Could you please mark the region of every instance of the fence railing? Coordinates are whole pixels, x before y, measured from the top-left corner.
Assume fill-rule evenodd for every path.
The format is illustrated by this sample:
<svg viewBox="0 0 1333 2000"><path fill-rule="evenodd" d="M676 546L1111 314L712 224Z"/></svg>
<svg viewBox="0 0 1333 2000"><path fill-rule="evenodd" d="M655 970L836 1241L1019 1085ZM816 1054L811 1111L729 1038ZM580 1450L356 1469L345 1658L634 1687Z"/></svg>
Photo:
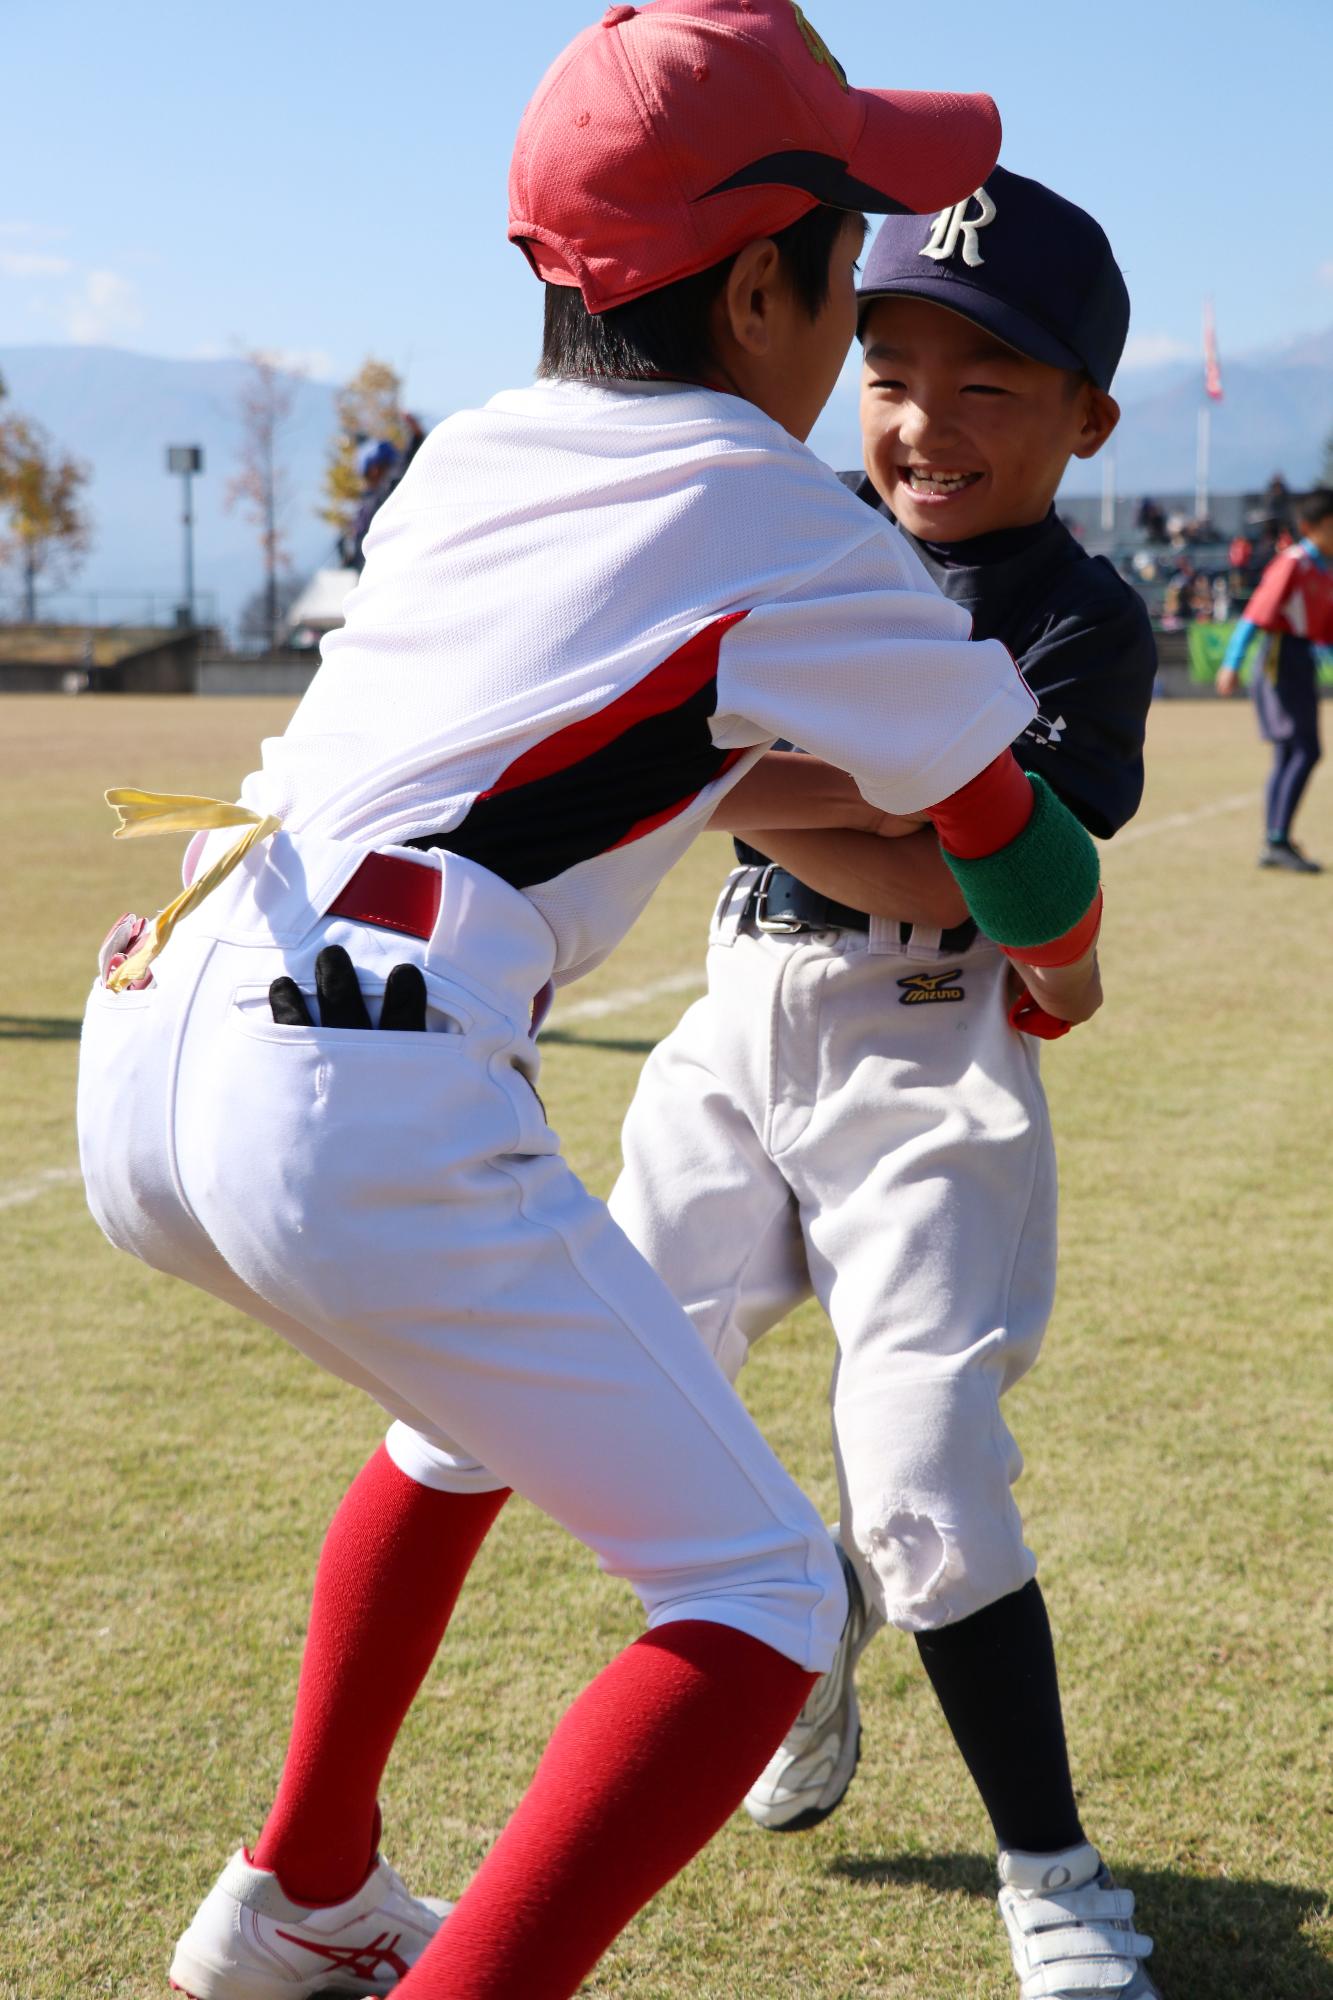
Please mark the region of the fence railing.
<svg viewBox="0 0 1333 2000"><path fill-rule="evenodd" d="M173 628L185 624L208 628L217 626L217 600L214 592L195 592L192 618L186 617L178 595L162 592L108 589L95 591L38 591L34 602L35 621L29 617L22 592L0 592L0 623L58 626Z"/></svg>

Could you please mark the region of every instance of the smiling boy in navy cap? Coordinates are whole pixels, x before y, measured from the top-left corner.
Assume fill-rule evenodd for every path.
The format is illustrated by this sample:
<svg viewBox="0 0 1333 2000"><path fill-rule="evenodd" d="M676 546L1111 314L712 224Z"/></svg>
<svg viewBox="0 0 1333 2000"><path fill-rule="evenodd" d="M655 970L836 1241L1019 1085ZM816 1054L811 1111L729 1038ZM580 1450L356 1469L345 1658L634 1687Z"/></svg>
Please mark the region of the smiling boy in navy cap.
<svg viewBox="0 0 1333 2000"><path fill-rule="evenodd" d="M1010 1488L1023 1464L999 1399L1037 1358L1056 1274L1055 1164L1034 1039L1064 1031L1015 980L954 891L933 830L898 821L789 830L810 774L778 750L731 793L713 822L747 834L713 920L707 994L647 1061L624 1131L625 1169L611 1202L614 1215L672 1288L725 1370L734 1377L753 1343L813 1288L839 1340L831 1403L851 1610L839 1656L745 1802L752 1818L772 1831L810 1828L838 1807L856 1769L861 1739L854 1664L884 1621L910 1632L997 1833L1002 1912L1023 1997L1068 2000L1095 1990L1137 2000L1158 1994L1142 1963L1151 1948L1081 1825L1068 1764L1050 1625ZM1090 559L1054 515L1054 497L1070 456L1092 457L1119 419L1109 390L1128 327L1129 299L1105 236L1092 217L1036 182L998 168L975 195L931 217L890 216L879 230L859 285L865 475L843 475L863 500L895 521L935 583L1016 657L1041 708L1013 747L1098 837L1109 837L1137 810L1155 651L1143 603L1105 560Z"/></svg>

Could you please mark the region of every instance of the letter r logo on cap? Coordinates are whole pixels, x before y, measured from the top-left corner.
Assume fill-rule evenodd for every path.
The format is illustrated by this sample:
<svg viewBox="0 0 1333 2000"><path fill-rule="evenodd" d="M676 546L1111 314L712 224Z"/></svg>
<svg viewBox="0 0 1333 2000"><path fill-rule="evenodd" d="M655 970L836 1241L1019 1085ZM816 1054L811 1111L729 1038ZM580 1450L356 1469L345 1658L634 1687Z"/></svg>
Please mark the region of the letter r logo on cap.
<svg viewBox="0 0 1333 2000"><path fill-rule="evenodd" d="M946 261L953 255L962 238L962 257L965 264L975 268L984 262L978 243L978 232L995 220L997 211L994 203L983 186L965 200L942 211L935 219L929 240L918 254L939 261ZM969 219L966 214L970 200L978 201L981 209L980 215Z"/></svg>

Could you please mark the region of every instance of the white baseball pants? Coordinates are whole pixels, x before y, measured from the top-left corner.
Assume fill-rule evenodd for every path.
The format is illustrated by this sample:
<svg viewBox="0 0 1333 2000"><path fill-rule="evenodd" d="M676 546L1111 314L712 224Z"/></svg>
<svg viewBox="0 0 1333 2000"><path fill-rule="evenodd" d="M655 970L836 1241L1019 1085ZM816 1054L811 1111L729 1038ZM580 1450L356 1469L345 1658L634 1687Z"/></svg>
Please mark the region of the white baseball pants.
<svg viewBox="0 0 1333 2000"><path fill-rule="evenodd" d="M737 934L734 897L723 894L708 960L708 992L647 1060L624 1130L625 1166L610 1211L681 1301L709 1350L734 1380L752 1344L814 1288L838 1341L831 1396L844 1540L872 1603L896 1626L924 1631L962 1618L1022 1586L1036 1570L1010 1490L1023 1461L1000 1412L1000 1397L1034 1362L1052 1302L1056 1256L1056 1171L1035 1043L1008 1026L1005 960L983 939L958 958L942 955L938 931L899 944L899 925L875 923L870 936L826 932L796 936Z"/></svg>
<svg viewBox="0 0 1333 2000"><path fill-rule="evenodd" d="M528 1032L531 1003L552 970L552 935L529 901L483 869L452 856L410 857L443 872L441 911L428 943L322 914L363 857L345 845L277 834L179 926L140 993L92 989L79 1071L79 1141L91 1209L111 1242L273 1327L327 1369L364 1389L397 1418L389 1443L403 1469L462 1492L511 1485L563 1524L638 1592L652 1626L698 1618L737 1627L815 1673L830 1665L845 1615L845 1591L828 1533L776 1460L663 1284L563 1162L533 1087L539 1058ZM427 1034L274 1025L266 989L283 972L312 992L314 956L331 942L348 949L375 1018L388 969L405 960L423 967L430 1010Z"/></svg>

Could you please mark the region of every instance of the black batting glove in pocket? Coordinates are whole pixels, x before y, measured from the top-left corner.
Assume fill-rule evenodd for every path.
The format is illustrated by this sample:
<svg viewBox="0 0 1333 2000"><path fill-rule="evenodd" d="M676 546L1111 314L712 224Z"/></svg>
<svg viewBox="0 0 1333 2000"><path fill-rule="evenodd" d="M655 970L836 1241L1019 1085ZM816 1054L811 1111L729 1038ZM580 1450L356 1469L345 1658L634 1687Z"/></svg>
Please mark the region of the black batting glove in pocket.
<svg viewBox="0 0 1333 2000"><path fill-rule="evenodd" d="M338 1029L369 1029L373 1027L351 958L342 946L328 946L320 952L315 963L315 987L321 1027ZM397 1031L424 1032L426 1028L427 991L421 969L407 962L393 967L385 983L379 1028ZM296 982L286 975L273 980L268 991L273 1021L280 1025L308 1027L315 1025L306 999Z"/></svg>

